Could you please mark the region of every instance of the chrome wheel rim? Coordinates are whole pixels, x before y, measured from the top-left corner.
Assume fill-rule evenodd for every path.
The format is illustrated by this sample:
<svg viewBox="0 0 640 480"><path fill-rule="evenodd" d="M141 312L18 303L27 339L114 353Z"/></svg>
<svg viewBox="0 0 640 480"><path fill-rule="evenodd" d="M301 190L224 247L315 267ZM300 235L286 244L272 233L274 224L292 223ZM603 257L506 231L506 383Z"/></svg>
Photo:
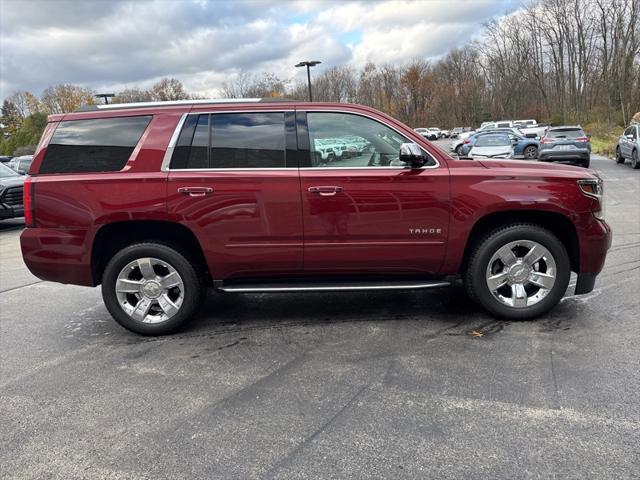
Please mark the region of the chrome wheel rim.
<svg viewBox="0 0 640 480"><path fill-rule="evenodd" d="M115 290L118 301L124 312L132 319L138 322L149 324L165 322L178 313L184 300L184 283L176 269L168 263L160 259L149 257L143 257L128 263L120 272L115 283Z"/></svg>
<svg viewBox="0 0 640 480"><path fill-rule="evenodd" d="M540 302L549 294L556 282L557 269L555 259L546 247L536 242L528 240L519 240L508 243L497 250L490 259L486 272L486 284L493 297L503 304L518 309L530 307Z"/></svg>

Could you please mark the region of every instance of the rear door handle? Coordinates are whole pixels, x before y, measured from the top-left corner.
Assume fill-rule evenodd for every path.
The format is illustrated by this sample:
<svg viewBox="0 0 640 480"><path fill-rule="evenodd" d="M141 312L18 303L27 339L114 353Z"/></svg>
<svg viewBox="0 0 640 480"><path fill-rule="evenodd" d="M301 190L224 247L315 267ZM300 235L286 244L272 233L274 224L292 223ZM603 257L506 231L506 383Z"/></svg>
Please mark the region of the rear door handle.
<svg viewBox="0 0 640 480"><path fill-rule="evenodd" d="M342 187L338 186L312 186L308 188L308 193L316 193L322 196L333 196L342 191Z"/></svg>
<svg viewBox="0 0 640 480"><path fill-rule="evenodd" d="M194 197L200 197L205 196L213 192L213 188L207 187L180 187L177 192L184 194Z"/></svg>

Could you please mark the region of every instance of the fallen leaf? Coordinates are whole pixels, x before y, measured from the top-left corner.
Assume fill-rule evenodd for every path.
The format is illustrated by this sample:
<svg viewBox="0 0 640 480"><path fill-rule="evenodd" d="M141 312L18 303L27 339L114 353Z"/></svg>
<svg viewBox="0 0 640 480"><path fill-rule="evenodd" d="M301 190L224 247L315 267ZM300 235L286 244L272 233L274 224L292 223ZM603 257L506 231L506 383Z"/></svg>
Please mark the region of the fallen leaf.
<svg viewBox="0 0 640 480"><path fill-rule="evenodd" d="M484 333L474 330L470 332L470 335L474 337L481 337L485 334Z"/></svg>

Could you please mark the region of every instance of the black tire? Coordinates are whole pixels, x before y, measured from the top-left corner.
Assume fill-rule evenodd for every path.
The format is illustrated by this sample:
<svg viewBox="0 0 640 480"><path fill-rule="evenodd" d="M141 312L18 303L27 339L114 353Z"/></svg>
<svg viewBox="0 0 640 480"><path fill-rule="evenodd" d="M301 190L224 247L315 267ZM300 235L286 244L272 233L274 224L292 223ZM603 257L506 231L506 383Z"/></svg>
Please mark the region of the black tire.
<svg viewBox="0 0 640 480"><path fill-rule="evenodd" d="M640 161L639 154L637 149L634 149L632 153L631 164L632 168L635 169L640 169Z"/></svg>
<svg viewBox="0 0 640 480"><path fill-rule="evenodd" d="M102 292L103 300L110 314L123 327L138 334L153 336L173 333L185 325L197 311L203 302L205 290L203 276L200 270L196 268L196 264L189 260L188 256L167 245L156 243L146 242L131 245L121 250L113 256L106 266L102 278ZM124 267L134 260L146 257L156 258L172 266L178 273L183 281L184 289L184 298L178 311L170 319L157 323L143 323L130 317L121 306L117 297L115 285L119 274Z"/></svg>
<svg viewBox="0 0 640 480"><path fill-rule="evenodd" d="M462 151L463 145L461 144L462 145L458 145L455 150L455 152L460 158L462 155Z"/></svg>
<svg viewBox="0 0 640 480"><path fill-rule="evenodd" d="M569 258L565 247L555 235L546 229L534 224L519 223L505 226L492 231L477 242L472 251L464 277L465 287L470 298L479 304L491 314L499 318L514 320L528 320L545 314L558 303L566 291L568 286L571 270ZM502 247L511 242L525 240L536 242L546 248L552 255L556 263L557 270L555 283L546 296L531 306L519 308L508 306L502 303L492 295L487 285L486 274L491 257Z"/></svg>
<svg viewBox="0 0 640 480"><path fill-rule="evenodd" d="M536 159L538 156L538 148L534 145L529 145L523 150L523 154L525 158L525 159L530 160Z"/></svg>
<svg viewBox="0 0 640 480"><path fill-rule="evenodd" d="M588 159L582 161L581 164L582 167L585 168L589 168L590 166L590 158L586 158Z"/></svg>
<svg viewBox="0 0 640 480"><path fill-rule="evenodd" d="M625 162L625 158L621 155L621 151L619 147L617 147L616 150L616 163L620 164L624 164Z"/></svg>

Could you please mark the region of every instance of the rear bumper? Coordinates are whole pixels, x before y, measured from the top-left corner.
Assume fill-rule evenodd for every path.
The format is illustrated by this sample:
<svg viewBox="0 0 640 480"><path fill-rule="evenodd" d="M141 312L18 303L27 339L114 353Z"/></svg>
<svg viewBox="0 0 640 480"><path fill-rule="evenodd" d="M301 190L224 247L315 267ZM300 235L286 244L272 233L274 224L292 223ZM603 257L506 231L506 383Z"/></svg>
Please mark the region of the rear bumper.
<svg viewBox="0 0 640 480"><path fill-rule="evenodd" d="M40 279L68 284L74 284L88 286L94 286L91 264L91 251L84 246L91 245L91 241L88 237L88 232L84 230L73 230L69 231L40 228L26 228L22 233L20 239L22 252L24 261L29 270Z"/></svg>
<svg viewBox="0 0 640 480"><path fill-rule="evenodd" d="M24 210L23 206L14 206L0 205L0 220L12 218L20 217L24 216Z"/></svg>
<svg viewBox="0 0 640 480"><path fill-rule="evenodd" d="M583 160L589 160L591 152L587 149L562 150L548 149L540 149L538 153L538 161L560 161Z"/></svg>

